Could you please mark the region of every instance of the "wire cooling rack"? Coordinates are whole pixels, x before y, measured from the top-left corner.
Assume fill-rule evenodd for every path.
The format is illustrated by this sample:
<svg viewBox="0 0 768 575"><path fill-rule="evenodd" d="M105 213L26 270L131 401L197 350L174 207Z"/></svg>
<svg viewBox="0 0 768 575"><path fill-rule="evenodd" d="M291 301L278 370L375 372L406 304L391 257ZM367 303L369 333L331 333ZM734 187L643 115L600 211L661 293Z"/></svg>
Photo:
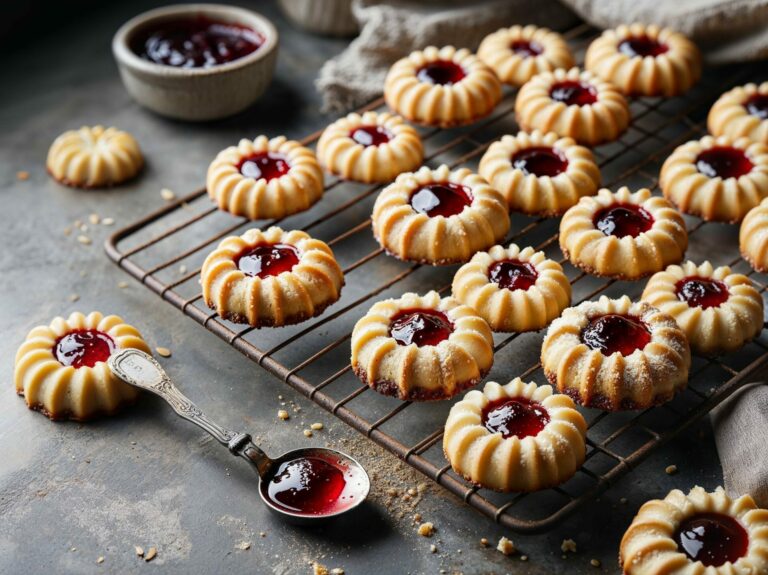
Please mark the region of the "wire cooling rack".
<svg viewBox="0 0 768 575"><path fill-rule="evenodd" d="M156 294L281 380L497 522L517 532L543 532L608 488L656 449L701 418L743 384L756 378L768 360L766 331L737 354L717 359L694 358L689 386L670 403L640 412L610 413L582 408L589 426L587 460L574 477L559 487L529 494L498 494L470 484L452 471L442 452L443 425L453 401L424 403L400 401L377 394L356 379L349 365L349 343L353 325L376 300L433 289L447 295L456 266L438 268L396 261L385 254L372 237L369 218L379 186L366 186L328 177L324 198L308 211L280 220L252 222L217 210L202 188L115 233L105 245L109 258ZM224 238L252 227L264 228L278 224L285 229L302 229L331 245L347 278L341 300L320 316L297 326L259 330L228 322L206 307L197 281L204 257ZM620 140L594 149L605 187L648 187L658 194L657 179L661 164L675 146L704 134L706 111L722 91L766 73L765 68L708 70L699 85L685 96L673 99L643 98L631 99L632 124ZM472 126L448 130L419 128L425 143L425 164L476 167L487 146L505 134L518 132L513 113L515 92L508 91L492 116ZM557 245L557 219L531 218L515 214L509 242L536 247L562 263L572 284L574 304L602 295L639 297L645 282L624 282L590 277L564 261ZM750 275L765 297L766 277L751 271L738 254L738 226L708 223L685 216L691 240L687 257L701 263L705 259ZM495 365L488 379L505 382L514 377L545 383L538 357L543 333L495 334ZM565 34L577 54L581 54L596 32L581 25ZM302 140L307 146L315 145L319 132ZM364 109L383 109L380 99Z"/></svg>

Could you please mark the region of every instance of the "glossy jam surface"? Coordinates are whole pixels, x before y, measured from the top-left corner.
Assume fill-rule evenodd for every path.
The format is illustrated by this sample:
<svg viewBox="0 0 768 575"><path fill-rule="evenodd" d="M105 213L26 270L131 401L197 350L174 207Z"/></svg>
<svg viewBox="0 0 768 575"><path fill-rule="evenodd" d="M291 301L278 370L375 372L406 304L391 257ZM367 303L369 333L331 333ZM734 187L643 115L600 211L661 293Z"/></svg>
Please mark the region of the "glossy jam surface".
<svg viewBox="0 0 768 575"><path fill-rule="evenodd" d="M735 563L738 559L747 553L749 542L748 533L744 528L735 518L717 513L701 513L693 516L683 521L676 532L674 538L679 550L691 560L700 562L705 566L720 566L727 562Z"/></svg>
<svg viewBox="0 0 768 575"><path fill-rule="evenodd" d="M744 104L743 104L749 114L757 117L762 120L768 120L768 94L763 94L757 93L748 98Z"/></svg>
<svg viewBox="0 0 768 575"><path fill-rule="evenodd" d="M75 368L95 366L99 362L105 362L117 347L114 340L106 333L93 329L82 329L69 332L58 339L53 348L53 353L57 361L65 366L71 366Z"/></svg>
<svg viewBox="0 0 768 575"><path fill-rule="evenodd" d="M728 299L729 295L729 291L727 287L723 282L709 278L693 277L686 277L676 283L675 289L678 299L686 302L693 307L697 306L706 309L713 307L718 307Z"/></svg>
<svg viewBox="0 0 768 575"><path fill-rule="evenodd" d="M244 26L213 20L204 16L200 16L193 18L185 18L164 22L138 36L132 44L133 51L142 58L157 64L181 68L209 68L239 59L258 50L265 40L263 36L254 30Z"/></svg>
<svg viewBox="0 0 768 575"><path fill-rule="evenodd" d="M521 439L530 436L536 436L550 421L549 413L542 405L524 398L503 398L491 402L483 409L482 416L483 426L492 433L500 432L504 438L515 436Z"/></svg>
<svg viewBox="0 0 768 575"><path fill-rule="evenodd" d="M489 267L488 274L490 280L501 287L511 291L518 290L527 290L534 285L538 277L538 273L533 265L527 262L509 259L495 262Z"/></svg>
<svg viewBox="0 0 768 575"><path fill-rule="evenodd" d="M441 216L448 217L461 213L473 201L469 189L465 186L449 182L427 184L416 190L410 198L410 203L415 211L431 217Z"/></svg>
<svg viewBox="0 0 768 575"><path fill-rule="evenodd" d="M513 168L521 170L527 175L534 175L539 177L546 176L553 177L565 171L568 166L568 161L559 151L549 147L533 147L516 152L512 157L511 161Z"/></svg>
<svg viewBox="0 0 768 575"><path fill-rule="evenodd" d="M357 143L363 146L376 146L387 143L391 140L392 136L386 128L379 126L360 126L350 132L350 137Z"/></svg>
<svg viewBox="0 0 768 575"><path fill-rule="evenodd" d="M629 37L618 44L618 50L622 53L630 57L646 57L648 56L655 57L665 53L669 50L668 46L646 36Z"/></svg>
<svg viewBox="0 0 768 575"><path fill-rule="evenodd" d="M696 167L699 172L711 178L720 177L724 179L731 178L738 178L750 172L754 166L752 162L747 157L742 150L736 148L721 146L723 147L715 147L705 150L698 155L696 159Z"/></svg>
<svg viewBox="0 0 768 575"><path fill-rule="evenodd" d="M543 51L543 47L537 41L516 40L510 43L510 49L516 54L525 58L530 57L534 57L541 54Z"/></svg>
<svg viewBox="0 0 768 575"><path fill-rule="evenodd" d="M420 82L429 83L448 86L460 82L466 75L464 69L453 61L441 60L428 63L417 70L417 77Z"/></svg>
<svg viewBox="0 0 768 575"><path fill-rule="evenodd" d="M298 249L293 246L285 244L264 244L249 248L235 259L237 268L249 276L264 278L270 276L276 276L284 272L291 271L300 259Z"/></svg>
<svg viewBox="0 0 768 575"><path fill-rule="evenodd" d="M597 101L597 91L593 86L575 81L565 81L554 84L550 90L550 96L553 100L564 103L567 105L574 105L583 106L592 104Z"/></svg>
<svg viewBox="0 0 768 575"><path fill-rule="evenodd" d="M260 153L245 157L238 163L237 168L244 177L258 179L264 178L268 181L286 174L289 170L290 166L286 158L281 154L270 152L265 153Z"/></svg>
<svg viewBox="0 0 768 575"><path fill-rule="evenodd" d="M604 208L597 212L594 217L593 223L597 229L607 236L612 235L621 238L627 236L636 237L642 233L648 231L653 226L654 220L650 213L641 207L631 204L615 204L615 205Z"/></svg>
<svg viewBox="0 0 768 575"><path fill-rule="evenodd" d="M646 326L639 318L617 314L606 314L590 321L581 334L582 341L590 348L601 351L604 355L609 356L616 352L620 353L625 356L631 355L635 350L644 348L652 339Z"/></svg>
<svg viewBox="0 0 768 575"><path fill-rule="evenodd" d="M445 314L436 310L418 309L407 309L401 311L390 320L389 335L397 341L399 345L407 346L415 343L418 347L427 346L434 346L447 339L453 331L453 326Z"/></svg>

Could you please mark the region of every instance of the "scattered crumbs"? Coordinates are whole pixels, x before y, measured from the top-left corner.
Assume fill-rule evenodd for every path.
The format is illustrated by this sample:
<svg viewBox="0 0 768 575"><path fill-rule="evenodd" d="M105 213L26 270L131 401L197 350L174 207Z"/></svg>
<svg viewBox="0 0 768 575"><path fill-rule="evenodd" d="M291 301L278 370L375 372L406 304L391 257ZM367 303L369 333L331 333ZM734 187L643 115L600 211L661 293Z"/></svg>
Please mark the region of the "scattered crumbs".
<svg viewBox="0 0 768 575"><path fill-rule="evenodd" d="M430 537L434 534L435 530L433 523L429 522L425 522L420 524L417 531L420 536L426 537Z"/></svg>
<svg viewBox="0 0 768 575"><path fill-rule="evenodd" d="M18 171L16 174L17 179L21 181L25 181L29 179L30 175L29 171L25 171L21 170L23 171Z"/></svg>
<svg viewBox="0 0 768 575"><path fill-rule="evenodd" d="M489 540L486 538L484 537L480 539L480 545L483 547L488 547L490 544Z"/></svg>
<svg viewBox="0 0 768 575"><path fill-rule="evenodd" d="M421 523L422 519L422 515L420 513L416 513L413 517L413 521L416 523Z"/></svg>
<svg viewBox="0 0 768 575"><path fill-rule="evenodd" d="M309 438L310 437L314 436L313 435L312 431L309 429L305 429L303 432L304 436Z"/></svg>
<svg viewBox="0 0 768 575"><path fill-rule="evenodd" d="M332 568L330 572L331 575L344 575L345 573L344 569L342 568Z"/></svg>
<svg viewBox="0 0 768 575"><path fill-rule="evenodd" d="M187 273L188 269L187 266L182 264L179 268L179 274L183 275Z"/></svg>
<svg viewBox="0 0 768 575"><path fill-rule="evenodd" d="M329 575L329 571L326 566L323 565L317 562L316 562L311 563L313 571L313 575Z"/></svg>
<svg viewBox="0 0 768 575"><path fill-rule="evenodd" d="M670 465L665 468L665 472L669 475L674 475L678 470L677 466L673 464L674 465Z"/></svg>
<svg viewBox="0 0 768 575"><path fill-rule="evenodd" d="M82 244L85 245L90 245L92 242L91 238L87 236L83 235L78 235L77 237L77 241Z"/></svg>
<svg viewBox="0 0 768 575"><path fill-rule="evenodd" d="M526 555L521 555L520 560L525 562L526 561L528 560L528 556Z"/></svg>
<svg viewBox="0 0 768 575"><path fill-rule="evenodd" d="M161 347L159 346L155 348L156 352L161 356L166 358L171 357L172 353L170 349L165 347Z"/></svg>
<svg viewBox="0 0 768 575"><path fill-rule="evenodd" d="M163 200L170 201L174 200L176 196L174 192L168 188L165 188L161 189L160 194Z"/></svg>
<svg viewBox="0 0 768 575"><path fill-rule="evenodd" d="M71 235L72 231L72 229L68 226L63 229L63 232L66 237L67 236Z"/></svg>
<svg viewBox="0 0 768 575"><path fill-rule="evenodd" d="M561 550L563 553L570 552L575 553L577 550L577 546L576 542L572 539L564 539L561 544Z"/></svg>
<svg viewBox="0 0 768 575"><path fill-rule="evenodd" d="M114 218L110 217L106 217L101 220L101 224L105 226L110 226L114 224L115 222Z"/></svg>
<svg viewBox="0 0 768 575"><path fill-rule="evenodd" d="M437 552L437 546L433 544L430 547L430 552L433 553L433 554Z"/></svg>
<svg viewBox="0 0 768 575"><path fill-rule="evenodd" d="M95 213L93 213L89 215L89 222L93 225L97 225L100 223L100 219L101 219L99 215Z"/></svg>
<svg viewBox="0 0 768 575"><path fill-rule="evenodd" d="M398 490L395 488L389 487L386 492L388 496L392 497L396 497L398 494Z"/></svg>
<svg viewBox="0 0 768 575"><path fill-rule="evenodd" d="M625 504L627 504L628 500L626 497L621 497L620 499L620 503Z"/></svg>
<svg viewBox="0 0 768 575"><path fill-rule="evenodd" d="M592 559L591 558L590 563L593 567L599 568L601 565L601 564L600 560L596 559Z"/></svg>
<svg viewBox="0 0 768 575"><path fill-rule="evenodd" d="M235 545L235 549L236 548L243 551L249 550L251 547L251 542L249 541L243 541Z"/></svg>
<svg viewBox="0 0 768 575"><path fill-rule="evenodd" d="M157 549L154 547L150 547L144 557L145 561L148 562L152 561L156 556L157 554Z"/></svg>
<svg viewBox="0 0 768 575"><path fill-rule="evenodd" d="M407 494L412 497L416 496L417 494L417 492L415 488L408 488L407 490Z"/></svg>
<svg viewBox="0 0 768 575"><path fill-rule="evenodd" d="M516 549L513 542L506 537L502 536L499 541L496 548L498 551L507 556L514 554L516 551Z"/></svg>
<svg viewBox="0 0 768 575"><path fill-rule="evenodd" d="M282 409L278 410L277 417L281 420L288 420L290 417L289 413L286 410Z"/></svg>
<svg viewBox="0 0 768 575"><path fill-rule="evenodd" d="M80 298L81 297L77 294L74 293L69 296L69 300L72 302L77 302Z"/></svg>
<svg viewBox="0 0 768 575"><path fill-rule="evenodd" d="M119 281L117 285L118 288L123 289L127 288L129 285L127 281Z"/></svg>
<svg viewBox="0 0 768 575"><path fill-rule="evenodd" d="M313 430L322 430L323 428L323 424L318 422L316 423L312 423L310 427Z"/></svg>
<svg viewBox="0 0 768 575"><path fill-rule="evenodd" d="M144 555L144 549L140 546L135 546L135 554L139 557L143 557Z"/></svg>
<svg viewBox="0 0 768 575"><path fill-rule="evenodd" d="M261 531L259 534L259 535L261 538L265 538L267 534L265 533L267 532Z"/></svg>
<svg viewBox="0 0 768 575"><path fill-rule="evenodd" d="M103 556L99 556L96 561L97 564L102 564L104 561L105 560Z"/></svg>

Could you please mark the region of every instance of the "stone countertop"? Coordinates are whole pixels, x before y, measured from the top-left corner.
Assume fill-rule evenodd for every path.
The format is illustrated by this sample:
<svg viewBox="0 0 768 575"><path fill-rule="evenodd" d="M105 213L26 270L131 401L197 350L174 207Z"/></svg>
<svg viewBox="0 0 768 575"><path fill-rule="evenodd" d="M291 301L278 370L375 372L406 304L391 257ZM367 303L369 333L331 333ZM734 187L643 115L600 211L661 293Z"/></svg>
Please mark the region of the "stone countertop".
<svg viewBox="0 0 768 575"><path fill-rule="evenodd" d="M701 423L649 459L593 505L552 532L534 537L506 532L437 486L426 489L418 503L390 502L386 489L415 487L426 480L281 383L125 275L104 256L101 243L114 230L163 205L159 190L167 187L181 194L201 187L208 163L217 151L241 138L263 133L300 137L323 127L331 119L321 114L313 80L323 61L342 50L348 41L315 37L292 28L270 1L243 3L266 14L279 27L281 43L276 77L266 96L245 114L215 123L187 124L165 120L138 107L122 88L110 51L111 35L123 21L155 3L142 1L91 9L22 51L6 55L0 96L2 212L0 267L4 303L0 312L6 335L0 341L3 387L0 393L0 573L142 573L161 567L163 573L309 573L312 560L349 573L570 573L615 572L619 539L640 504L671 489L719 485L721 474L708 423ZM193 426L180 420L156 398L146 397L120 416L87 424L54 423L27 409L11 387L14 353L30 328L76 310L117 313L139 327L151 346L168 346L174 354L161 362L185 391L215 419L235 429L247 430L273 452L326 442L348 451L376 474L371 501L358 513L316 530L286 526L269 514L259 501L253 472ZM137 181L108 191L86 191L59 186L46 175L44 163L49 143L64 130L98 122L131 130L144 150L148 166ZM93 213L116 219L115 228L88 224L92 245L82 245L63 231ZM416 511L438 528L432 539L420 537L411 518ZM503 534L513 539L520 552L509 558L492 549ZM281 402L302 407L287 423L275 418ZM140 560L133 552L136 545L159 550L151 565ZM559 544L566 538L576 539L579 551L563 559ZM312 422L322 422L325 428L308 441L301 431ZM679 472L671 477L663 472L668 464L677 464ZM16 179L20 170L29 171L28 181ZM491 549L480 546L482 536L491 541ZM603 562L599 569L589 564L592 558Z"/></svg>

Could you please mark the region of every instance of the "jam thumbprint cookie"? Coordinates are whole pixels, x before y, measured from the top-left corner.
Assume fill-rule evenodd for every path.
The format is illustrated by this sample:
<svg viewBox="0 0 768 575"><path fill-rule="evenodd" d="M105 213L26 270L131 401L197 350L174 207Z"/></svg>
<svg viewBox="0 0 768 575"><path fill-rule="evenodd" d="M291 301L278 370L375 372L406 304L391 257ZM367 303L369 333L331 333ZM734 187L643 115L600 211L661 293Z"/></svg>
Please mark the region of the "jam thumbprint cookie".
<svg viewBox="0 0 768 575"><path fill-rule="evenodd" d="M720 486L711 494L697 485L687 495L679 490L673 490L662 500L650 500L641 507L621 541L619 561L625 575L754 575L768 573L768 510L758 508L754 500L748 494L732 500Z"/></svg>
<svg viewBox="0 0 768 575"><path fill-rule="evenodd" d="M739 222L749 210L759 204L762 199L768 196L768 146L744 138L733 140L725 136L718 137L706 136L700 140L687 142L675 149L662 166L659 183L664 195L684 212L708 221Z"/></svg>
<svg viewBox="0 0 768 575"><path fill-rule="evenodd" d="M534 382L524 383L519 377L503 386L495 382L487 382L482 391L473 390L452 407L446 422L443 443L444 452L454 471L476 485L502 492L514 491L529 492L556 486L568 480L584 462L586 451L585 442L587 426L583 417L575 408L573 401L567 396L553 393L550 385L537 386Z"/></svg>
<svg viewBox="0 0 768 575"><path fill-rule="evenodd" d="M390 108L410 121L425 125L447 127L471 123L490 114L501 98L501 85L493 70L466 49L457 49L452 46L440 48L430 46L421 51L415 51L395 63L390 69L385 79L384 96L387 104Z"/></svg>
<svg viewBox="0 0 768 575"><path fill-rule="evenodd" d="M515 103L515 112L517 120L523 130L529 132L536 129L545 133L552 131L563 137L571 137L583 144L592 146L615 140L627 129L630 119L630 111L624 95L613 85L586 71L580 71L577 67L566 71L561 69L536 75L521 88Z"/></svg>
<svg viewBox="0 0 768 575"><path fill-rule="evenodd" d="M48 152L46 165L49 173L55 180L66 185L85 188L96 188L113 186L131 179L137 175L143 166L144 160L138 144L132 135L113 127L105 128L99 125L92 127L82 127L78 130L71 130L63 133L55 139Z"/></svg>
<svg viewBox="0 0 768 575"><path fill-rule="evenodd" d="M399 173L414 171L420 167L423 159L423 145L418 132L398 115L369 111L362 114L352 113L338 120L326 128L319 139L317 147L317 155L320 162L328 171L345 179L366 183L391 182Z"/></svg>
<svg viewBox="0 0 768 575"><path fill-rule="evenodd" d="M664 269L668 264L681 262L688 243L687 231L682 216L666 199L652 195L648 189L641 189L632 194L625 186L614 193L602 188L597 196L581 198L578 204L567 211L560 222L559 242L564 255L577 267L590 274L626 280L634 280Z"/></svg>
<svg viewBox="0 0 768 575"><path fill-rule="evenodd" d="M612 83L627 95L658 96L670 97L679 95L689 90L701 77L702 61L700 52L695 44L682 34L671 29L636 23L607 30L590 44L585 56L585 67L601 78Z"/></svg>
<svg viewBox="0 0 768 575"><path fill-rule="evenodd" d="M79 421L86 421L102 415L110 415L136 400L139 391L115 376L108 367L107 360L116 350L133 348L150 354L149 348L136 328L124 323L120 317L113 315L105 316L96 311L86 315L75 311L68 318L56 317L49 325L39 326L31 330L16 354L14 370L15 391L24 398L29 408L39 411L53 420L69 419Z"/></svg>
<svg viewBox="0 0 768 575"><path fill-rule="evenodd" d="M465 168L452 171L444 165L432 170L424 165L418 172L402 174L379 194L373 209L372 220L373 232L379 243L387 252L402 260L438 265L467 262L475 252L489 248L504 238L510 227L510 221L505 200L501 194L490 186L485 179Z"/></svg>
<svg viewBox="0 0 768 575"><path fill-rule="evenodd" d="M405 400L440 400L450 398L481 381L491 368L493 361L493 339L489 326L473 309L450 297L441 299L437 292L432 291L422 296L412 293L406 293L398 299L391 299L378 302L355 324L351 341L351 366L361 381L379 393Z"/></svg>
<svg viewBox="0 0 768 575"><path fill-rule="evenodd" d="M707 124L709 132L715 136L727 136L734 139L746 137L753 141L768 145L768 81L758 85L751 83L736 87L720 96L709 112Z"/></svg>
<svg viewBox="0 0 768 575"><path fill-rule="evenodd" d="M558 34L548 29L531 26L516 26L501 29L485 37L478 48L477 57L490 66L502 82L514 86L521 86L537 73L552 71L559 68L569 69L575 65L573 56L565 40Z"/></svg>
<svg viewBox="0 0 768 575"><path fill-rule="evenodd" d="M493 247L487 252L479 252L455 274L452 287L453 296L463 303L475 309L488 323L494 332L522 332L539 330L546 326L570 305L571 286L559 263L547 258L544 253L527 246L521 250L517 245L512 244L506 249L499 245Z"/></svg>
<svg viewBox="0 0 768 575"><path fill-rule="evenodd" d="M323 172L312 151L298 143L281 136L269 139L265 136L260 136L253 140L241 139L237 146L231 146L220 152L209 166L206 180L208 193L221 209L234 215L247 217L252 220L280 218L306 210L320 199L324 190Z"/></svg>
<svg viewBox="0 0 768 575"><path fill-rule="evenodd" d="M740 251L743 257L750 265L754 269L759 272L768 272L768 197L757 206L748 212L744 218L740 227L739 237Z"/></svg>
<svg viewBox="0 0 768 575"><path fill-rule="evenodd" d="M570 396L581 405L611 411L631 409L644 409L670 400L676 392L686 386L691 359L689 345L685 334L672 317L643 302L633 303L625 296L614 300L603 296L597 302L589 301L565 310L561 317L552 322L543 342L541 360L547 378L561 392Z"/></svg>
<svg viewBox="0 0 768 575"><path fill-rule="evenodd" d="M708 261L698 266L690 260L680 265L673 265L651 277L642 295L642 300L673 317L686 334L693 352L704 355L717 355L737 350L760 333L763 326L763 299L748 277L738 273L732 273L730 267L724 266L714 269Z"/></svg>
<svg viewBox="0 0 768 575"><path fill-rule="evenodd" d="M253 229L247 231L241 236L226 237L213 252L208 255L202 267L201 280L205 302L224 319L238 323L246 323L254 327L276 327L298 323L320 314L339 299L344 280L343 274L329 246L301 231L284 231L278 227L271 227L265 231Z"/></svg>
<svg viewBox="0 0 768 575"><path fill-rule="evenodd" d="M506 135L492 144L481 159L478 172L497 190L504 195L511 210L539 216L557 216L576 204L581 197L596 194L600 184L600 171L589 148L578 145L572 138L565 137L561 138L553 132L544 135L537 130L531 133L519 132L516 136Z"/></svg>

